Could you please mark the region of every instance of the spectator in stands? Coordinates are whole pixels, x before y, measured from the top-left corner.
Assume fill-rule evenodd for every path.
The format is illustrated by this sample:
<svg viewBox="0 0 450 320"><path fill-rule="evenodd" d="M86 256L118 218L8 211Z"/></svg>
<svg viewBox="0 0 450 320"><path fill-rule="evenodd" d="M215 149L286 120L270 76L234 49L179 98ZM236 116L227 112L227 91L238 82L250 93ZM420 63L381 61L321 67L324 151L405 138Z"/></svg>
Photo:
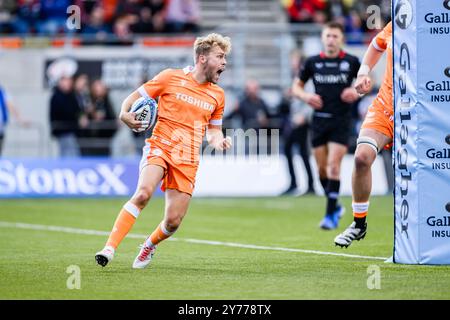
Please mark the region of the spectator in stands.
<svg viewBox="0 0 450 320"><path fill-rule="evenodd" d="M200 10L200 5L198 0L170 0L167 7L166 17L166 25L169 32L179 33L180 32L199 32Z"/></svg>
<svg viewBox="0 0 450 320"><path fill-rule="evenodd" d="M89 18L93 10L97 7L101 7L104 11L104 19L105 23L110 24L114 15L115 14L118 0L73 0L72 3L80 8L81 18L81 22L84 26L89 22Z"/></svg>
<svg viewBox="0 0 450 320"><path fill-rule="evenodd" d="M328 0L326 4L325 11L327 16L327 20L337 22L342 25L345 25L345 20L348 15L349 8L344 2L344 0Z"/></svg>
<svg viewBox="0 0 450 320"><path fill-rule="evenodd" d="M74 86L75 94L81 110L85 113L89 113L93 110L93 106L90 93L89 80L89 78L87 74L82 73L77 75L76 74L74 81Z"/></svg>
<svg viewBox="0 0 450 320"><path fill-rule="evenodd" d="M156 14L164 13L164 12L166 8L166 1L164 0L148 0L145 2L145 6L149 7L151 11L153 16Z"/></svg>
<svg viewBox="0 0 450 320"><path fill-rule="evenodd" d="M324 10L326 4L325 0L293 0L287 4L286 8L289 19L291 23L307 23L316 22L316 16L323 16L320 10Z"/></svg>
<svg viewBox="0 0 450 320"><path fill-rule="evenodd" d="M115 16L113 26L113 32L115 36L119 39L122 44L126 44L131 43L133 33L132 26L136 25L139 21L139 15L141 7L139 0L120 0L116 8Z"/></svg>
<svg viewBox="0 0 450 320"><path fill-rule="evenodd" d="M92 10L88 18L87 24L83 26L81 32L82 34L92 36L92 40L105 40L111 31L108 24L105 23L104 16L104 9L100 6L95 6Z"/></svg>
<svg viewBox="0 0 450 320"><path fill-rule="evenodd" d="M80 147L80 152L82 156L87 155L90 149L86 149L88 143L90 138L90 134L89 123L90 125L89 115L94 111L94 107L92 102L89 83L89 77L85 74L79 74L75 76L74 85L74 89L78 104L81 111L79 123L79 129L77 135L78 139L78 143Z"/></svg>
<svg viewBox="0 0 450 320"><path fill-rule="evenodd" d="M104 18L105 22L109 25L111 25L114 18L114 17L119 0L103 0L97 1L99 0L93 0L93 2L97 5L101 4L102 9L103 7L104 13Z"/></svg>
<svg viewBox="0 0 450 320"><path fill-rule="evenodd" d="M243 128L246 130L251 128L255 129L264 128L268 125L269 114L267 106L265 102L260 95L260 88L259 83L255 80L248 80L246 84L245 91L243 98L239 101L236 107L227 117L228 118L238 117L241 119Z"/></svg>
<svg viewBox="0 0 450 320"><path fill-rule="evenodd" d="M349 14L345 20L345 32L346 36L347 44L363 44L365 37L363 22L359 13L355 10L351 10Z"/></svg>
<svg viewBox="0 0 450 320"><path fill-rule="evenodd" d="M167 8L167 1L163 0L147 0L147 6L151 9L152 19L153 31L158 33L165 32L166 30L165 20L165 16Z"/></svg>
<svg viewBox="0 0 450 320"><path fill-rule="evenodd" d="M70 77L62 75L59 79L52 95L50 102L50 117L51 133L57 140L61 157L75 157L80 155L79 146L77 140L77 135L79 127L79 120L81 112L78 102L73 89L73 79Z"/></svg>
<svg viewBox="0 0 450 320"><path fill-rule="evenodd" d="M161 13L154 14L152 17L152 21L153 27L155 33L161 33L166 32L166 28L165 17L163 12L159 12Z"/></svg>
<svg viewBox="0 0 450 320"><path fill-rule="evenodd" d="M26 127L30 125L29 121L24 119L14 105L11 100L11 99L4 89L0 85L0 156L2 153L2 149L4 137L6 126L9 120L10 115L12 115L20 126Z"/></svg>
<svg viewBox="0 0 450 320"><path fill-rule="evenodd" d="M314 194L314 181L309 160L310 156L310 150L308 136L309 120L312 114L310 108L295 99L293 99L291 90L289 87L285 92L277 108L282 120L282 137L284 141L284 152L287 159L290 178L290 184L287 190L282 193L282 195L298 195L299 192L297 188L298 186L294 168L293 155L293 147L297 144L308 178L308 187L306 193L309 194Z"/></svg>
<svg viewBox="0 0 450 320"><path fill-rule="evenodd" d="M41 0L40 3L41 4L40 11L40 21L37 26L40 34L50 35L54 35L63 33L67 33L69 31L66 26L67 14L67 9L73 2L69 0Z"/></svg>
<svg viewBox="0 0 450 320"><path fill-rule="evenodd" d="M139 12L139 18L138 22L134 24L131 28L134 33L148 34L153 32L154 31L153 22L152 12L150 8L151 7L142 7Z"/></svg>
<svg viewBox="0 0 450 320"><path fill-rule="evenodd" d="M16 1L8 0L3 0L1 1L0 2L0 34L6 34L13 33L14 31L13 23L14 21L14 13L16 10L17 6Z"/></svg>
<svg viewBox="0 0 450 320"><path fill-rule="evenodd" d="M91 155L106 156L111 155L111 141L117 130L117 123L115 114L112 105L110 101L108 89L104 83L99 79L92 81L91 88L91 96L94 107L93 111L88 115L90 122L91 138L97 139L100 142Z"/></svg>
<svg viewBox="0 0 450 320"><path fill-rule="evenodd" d="M131 26L137 23L138 19L131 15L122 15L117 18L114 23L113 28L114 35L118 38L122 44L128 44L132 43L132 38L133 34L132 33Z"/></svg>
<svg viewBox="0 0 450 320"><path fill-rule="evenodd" d="M117 5L116 8L116 18L117 16L128 15L132 15L136 17L137 18L139 14L139 12L141 8L140 0L119 0Z"/></svg>
<svg viewBox="0 0 450 320"><path fill-rule="evenodd" d="M165 2L162 0L149 0L143 2L141 7L139 11L139 18L138 22L131 26L134 33L148 34L154 32L165 32Z"/></svg>
<svg viewBox="0 0 450 320"><path fill-rule="evenodd" d="M40 14L41 4L39 0L19 0L17 10L16 17L13 23L14 32L20 34L31 34L37 32L37 26L40 18Z"/></svg>

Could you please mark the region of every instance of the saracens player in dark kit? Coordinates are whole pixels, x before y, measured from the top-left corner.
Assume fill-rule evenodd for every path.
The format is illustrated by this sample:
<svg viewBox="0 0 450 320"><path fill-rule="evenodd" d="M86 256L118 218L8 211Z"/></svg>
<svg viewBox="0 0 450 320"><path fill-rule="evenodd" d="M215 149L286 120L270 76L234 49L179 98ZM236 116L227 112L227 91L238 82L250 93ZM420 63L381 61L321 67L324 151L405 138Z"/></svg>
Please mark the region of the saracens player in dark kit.
<svg viewBox="0 0 450 320"><path fill-rule="evenodd" d="M315 109L312 122L312 145L314 149L314 154L318 167L320 180L327 197L326 215L320 223L320 227L327 230L337 228L339 220L344 212L344 208L338 204L338 200L340 185L340 169L342 160L348 149L348 141L351 127L351 106L360 98L352 84L357 75L360 65L359 59L343 51L344 37L344 28L338 23L332 22L323 27L321 39L324 47L324 51L307 59L301 68L299 76L295 78L292 87L294 95ZM306 92L304 89L305 83L312 78L315 88L315 93Z"/></svg>

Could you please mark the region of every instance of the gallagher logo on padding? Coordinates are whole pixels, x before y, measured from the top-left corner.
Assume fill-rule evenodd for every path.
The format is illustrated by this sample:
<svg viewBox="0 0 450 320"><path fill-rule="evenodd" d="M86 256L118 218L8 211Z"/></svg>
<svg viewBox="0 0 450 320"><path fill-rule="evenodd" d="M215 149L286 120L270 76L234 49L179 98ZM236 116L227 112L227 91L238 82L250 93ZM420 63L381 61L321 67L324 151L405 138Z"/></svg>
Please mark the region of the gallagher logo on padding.
<svg viewBox="0 0 450 320"><path fill-rule="evenodd" d="M407 29L411 23L413 19L413 9L411 3L407 0L400 0L396 6L394 11L396 24L402 29Z"/></svg>
<svg viewBox="0 0 450 320"><path fill-rule="evenodd" d="M450 67L448 67L444 70L444 74L448 77L450 78Z"/></svg>
<svg viewBox="0 0 450 320"><path fill-rule="evenodd" d="M450 10L450 0L445 0L443 3L444 7L448 10Z"/></svg>
<svg viewBox="0 0 450 320"><path fill-rule="evenodd" d="M431 165L433 170L450 170L450 134L449 134L445 137L445 141L449 146L448 148L442 147L444 148L429 148L426 152L426 154L425 154L427 158L432 160L432 161Z"/></svg>

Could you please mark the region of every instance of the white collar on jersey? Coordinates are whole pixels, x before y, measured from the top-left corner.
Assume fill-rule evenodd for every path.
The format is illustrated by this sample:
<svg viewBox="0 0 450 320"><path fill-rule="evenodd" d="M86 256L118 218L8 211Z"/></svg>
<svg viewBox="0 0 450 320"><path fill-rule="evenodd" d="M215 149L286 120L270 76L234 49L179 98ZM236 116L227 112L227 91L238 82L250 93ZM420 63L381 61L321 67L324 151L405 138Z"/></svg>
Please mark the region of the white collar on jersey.
<svg viewBox="0 0 450 320"><path fill-rule="evenodd" d="M194 67L189 65L190 66L186 66L184 69L183 67L183 71L186 75L194 70Z"/></svg>

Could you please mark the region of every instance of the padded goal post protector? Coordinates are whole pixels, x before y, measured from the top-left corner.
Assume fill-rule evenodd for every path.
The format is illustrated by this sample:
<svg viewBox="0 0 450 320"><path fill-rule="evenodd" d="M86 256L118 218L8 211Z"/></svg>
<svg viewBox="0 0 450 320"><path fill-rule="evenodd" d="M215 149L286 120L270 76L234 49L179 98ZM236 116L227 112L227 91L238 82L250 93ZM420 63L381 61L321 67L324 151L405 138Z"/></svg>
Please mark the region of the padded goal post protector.
<svg viewBox="0 0 450 320"><path fill-rule="evenodd" d="M395 174L394 209L395 210L394 247L393 259L395 263L412 264L450 264L450 0L392 0L394 78L393 82L394 94L394 141L393 155Z"/></svg>

